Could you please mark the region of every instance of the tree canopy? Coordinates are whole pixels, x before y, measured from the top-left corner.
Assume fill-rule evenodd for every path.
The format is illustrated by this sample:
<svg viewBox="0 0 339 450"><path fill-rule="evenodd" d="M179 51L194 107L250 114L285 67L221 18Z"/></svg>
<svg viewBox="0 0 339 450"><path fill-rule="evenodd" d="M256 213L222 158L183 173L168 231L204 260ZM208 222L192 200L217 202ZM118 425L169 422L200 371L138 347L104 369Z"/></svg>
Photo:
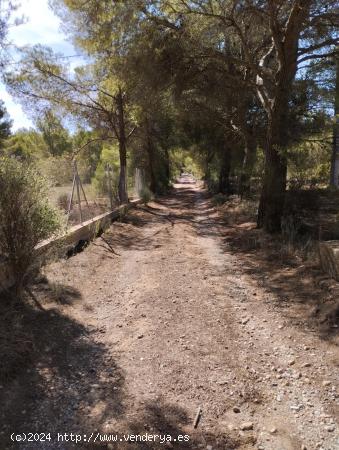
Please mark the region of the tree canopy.
<svg viewBox="0 0 339 450"><path fill-rule="evenodd" d="M127 159L145 169L152 192L161 192L168 186L171 176L170 162L172 149L183 147L199 161L210 187L224 193L237 192L243 196L250 191L258 150L263 152L262 183L258 220L258 225L271 232L279 231L283 214L289 167L294 149L306 139L317 139L322 131L328 130L335 87L322 82L325 75L333 78L333 61L338 53L338 22L336 1L294 0L285 1L261 0L143 0L110 1L52 0L54 11L62 18L64 30L88 59L88 63L72 70L50 49L40 45L23 51L21 65L6 76L8 86L37 120L47 142L50 137L59 149L66 145L66 136L62 144L53 137L53 127L57 127L59 139L62 134L58 117L65 117L92 130L98 139L118 143L120 167L119 196L121 203L127 200ZM48 115L50 119L48 127L41 125Z"/></svg>

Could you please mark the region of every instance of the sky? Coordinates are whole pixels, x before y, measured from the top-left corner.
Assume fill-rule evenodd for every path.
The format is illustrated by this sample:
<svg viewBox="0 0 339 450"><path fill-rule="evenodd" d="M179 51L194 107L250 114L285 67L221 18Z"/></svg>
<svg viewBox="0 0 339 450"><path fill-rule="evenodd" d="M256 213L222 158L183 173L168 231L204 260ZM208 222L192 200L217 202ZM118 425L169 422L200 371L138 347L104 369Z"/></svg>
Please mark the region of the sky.
<svg viewBox="0 0 339 450"><path fill-rule="evenodd" d="M16 27L11 27L8 38L14 44L18 46L23 46L32 45L40 43L51 47L52 49L65 55L75 55L76 52L71 43L67 41L65 36L60 29L60 20L52 11L48 5L48 0L20 0L21 8L15 13L19 17L23 15L25 18L25 23ZM5 103L8 112L13 122L12 130L15 131L20 128L33 126L32 122L26 116L22 110L20 104L14 101L6 90L4 85L0 83L0 97ZM73 64L76 61L72 60Z"/></svg>

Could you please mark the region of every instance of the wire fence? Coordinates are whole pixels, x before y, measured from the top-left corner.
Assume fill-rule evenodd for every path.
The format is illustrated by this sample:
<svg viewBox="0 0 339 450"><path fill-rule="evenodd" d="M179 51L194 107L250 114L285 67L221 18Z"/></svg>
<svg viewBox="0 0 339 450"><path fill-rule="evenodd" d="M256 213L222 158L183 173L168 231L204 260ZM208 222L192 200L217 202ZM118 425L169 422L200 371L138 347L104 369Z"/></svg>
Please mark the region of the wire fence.
<svg viewBox="0 0 339 450"><path fill-rule="evenodd" d="M95 174L91 174L90 168L86 167L80 162L58 158L52 161L47 165L40 167L41 172L46 178L49 184L49 189L48 193L51 203L62 211L65 217L65 222L68 227L75 225L80 224L97 216L113 210L119 206L118 190L119 170L111 165L106 163L100 170L96 170ZM143 170L139 168L133 168L128 170L127 183L127 189L129 200L139 198L144 186L144 177Z"/></svg>

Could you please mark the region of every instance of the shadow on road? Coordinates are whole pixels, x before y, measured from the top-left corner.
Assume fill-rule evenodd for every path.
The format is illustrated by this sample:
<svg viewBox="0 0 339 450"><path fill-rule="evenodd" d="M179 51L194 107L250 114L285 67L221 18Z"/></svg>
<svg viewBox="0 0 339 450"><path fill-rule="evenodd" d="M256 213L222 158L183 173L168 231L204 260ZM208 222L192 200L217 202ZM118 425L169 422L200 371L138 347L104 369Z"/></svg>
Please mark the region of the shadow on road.
<svg viewBox="0 0 339 450"><path fill-rule="evenodd" d="M125 433L135 436L148 435L157 436L156 441L152 440L147 442L116 443L109 448L116 450L156 450L166 448L189 449L205 448L209 445L216 450L230 450L239 448L240 442L230 437L227 433L215 434L204 431L194 430L192 421L184 410L176 405L170 404L161 398L156 401L150 401L144 405L143 410L129 421ZM176 439L175 443L172 439Z"/></svg>
<svg viewBox="0 0 339 450"><path fill-rule="evenodd" d="M0 418L1 448L17 448L8 438L12 432L31 432L76 431L85 433L96 428L108 418L121 416L124 412L123 400L124 376L118 365L104 346L92 338L92 331L54 308L48 309L38 309L27 302L22 302L14 307L6 304L6 299L1 298L0 325L0 359L1 363ZM74 294L73 289L67 289L63 286L63 298L66 304L73 302ZM55 448L46 444L27 444L25 448ZM88 414L95 406L96 415ZM65 298L67 291L70 298L68 302Z"/></svg>

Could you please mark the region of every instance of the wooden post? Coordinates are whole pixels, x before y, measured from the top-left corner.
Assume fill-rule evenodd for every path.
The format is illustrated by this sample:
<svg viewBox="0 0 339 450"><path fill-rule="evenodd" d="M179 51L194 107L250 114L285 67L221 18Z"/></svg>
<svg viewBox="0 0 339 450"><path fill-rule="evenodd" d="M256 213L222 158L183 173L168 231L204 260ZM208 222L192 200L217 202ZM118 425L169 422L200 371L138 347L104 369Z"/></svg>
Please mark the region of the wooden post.
<svg viewBox="0 0 339 450"><path fill-rule="evenodd" d="M74 169L74 165L73 168L73 176L72 189L71 196L69 202L67 215L66 228L67 228L69 220L69 218L72 206L74 194L75 185L76 181L76 177Z"/></svg>
<svg viewBox="0 0 339 450"><path fill-rule="evenodd" d="M108 185L109 193L110 205L112 211L113 209L113 200L112 183L111 175L112 171L112 168L108 163L107 167Z"/></svg>
<svg viewBox="0 0 339 450"><path fill-rule="evenodd" d="M80 220L81 225L83 222L83 218L81 205L80 186L81 182L80 181L78 172L77 165L76 161L74 159L74 168L76 179L77 196L79 208Z"/></svg>

